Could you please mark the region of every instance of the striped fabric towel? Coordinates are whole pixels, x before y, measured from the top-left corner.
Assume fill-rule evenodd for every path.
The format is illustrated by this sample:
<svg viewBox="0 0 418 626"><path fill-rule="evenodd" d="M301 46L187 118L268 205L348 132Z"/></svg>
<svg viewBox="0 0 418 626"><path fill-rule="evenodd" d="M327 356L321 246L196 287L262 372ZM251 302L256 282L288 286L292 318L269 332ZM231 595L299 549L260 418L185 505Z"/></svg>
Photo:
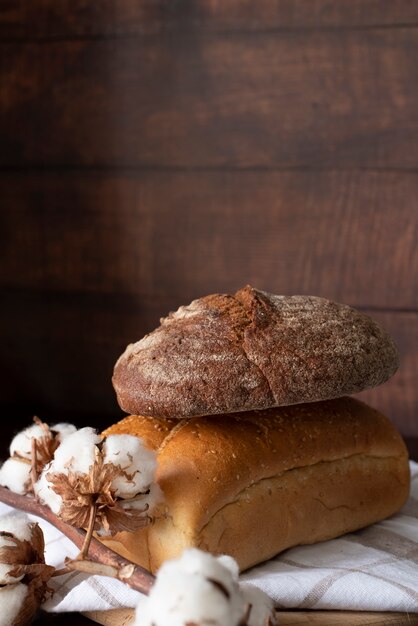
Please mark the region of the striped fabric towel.
<svg viewBox="0 0 418 626"><path fill-rule="evenodd" d="M242 583L256 585L272 597L278 608L326 609L418 612L418 464L411 462L411 494L409 500L399 513L384 521L364 529L327 542L290 549L281 555L250 570L241 576ZM51 580L56 592L44 605L45 610L54 612L103 610L137 606L145 597L118 581L106 578L73 573ZM40 519L46 538L46 561L59 568L66 556L74 557L77 552L73 545L54 528ZM4 505L0 504L0 516L10 509Z"/></svg>

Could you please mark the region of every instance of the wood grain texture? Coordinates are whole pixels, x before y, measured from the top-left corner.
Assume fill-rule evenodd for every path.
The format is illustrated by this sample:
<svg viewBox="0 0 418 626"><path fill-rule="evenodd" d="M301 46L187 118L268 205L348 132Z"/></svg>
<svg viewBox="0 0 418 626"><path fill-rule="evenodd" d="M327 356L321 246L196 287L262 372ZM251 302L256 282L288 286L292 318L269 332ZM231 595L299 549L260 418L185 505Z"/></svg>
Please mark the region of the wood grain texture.
<svg viewBox="0 0 418 626"><path fill-rule="evenodd" d="M177 29L220 30L240 30L255 31L263 29L338 28L357 28L379 25L389 26L417 24L418 20L418 8L415 2L410 0L393 0L389 3L378 0L340 0L334 3L327 0L282 0L276 3L269 0L231 0L221 3L214 0L198 0L194 2L187 0L100 0L88 2L84 0L39 0L30 3L24 0L3 0L0 6L0 38L4 40L11 39L108 36L126 36Z"/></svg>
<svg viewBox="0 0 418 626"><path fill-rule="evenodd" d="M103 626L131 626L134 621L134 609L114 609L116 610L104 611L94 611L84 612L84 616Z"/></svg>
<svg viewBox="0 0 418 626"><path fill-rule="evenodd" d="M282 626L296 625L301 626L317 625L326 626L393 626L410 626L418 624L418 615L402 613L391 613L340 611L280 611L278 614L278 623ZM134 620L134 611L131 609L117 609L112 611L99 611L84 613L92 620L104 626L130 626Z"/></svg>
<svg viewBox="0 0 418 626"><path fill-rule="evenodd" d="M91 619L79 613L72 612L64 613L60 613L59 617L54 613L47 613L44 611L40 611L32 623L37 626L57 626L58 620L60 626L92 626L92 622Z"/></svg>
<svg viewBox="0 0 418 626"><path fill-rule="evenodd" d="M408 626L418 624L418 616L414 614L398 613L357 612L329 611L314 611L310 612L302 611L296 611L292 612L281 612L278 614L280 626L288 626L292 625L307 626L313 624L325 626L367 626L371 625L380 626Z"/></svg>
<svg viewBox="0 0 418 626"><path fill-rule="evenodd" d="M163 305L160 314L208 293L233 292L247 283L274 293L318 295L357 306L396 309L418 309L418 174L355 172L229 172L176 173L156 172L84 174L75 172L0 176L0 243L1 249L0 288L71 294L115 294L115 302L128 296L137 302L153 297Z"/></svg>
<svg viewBox="0 0 418 626"><path fill-rule="evenodd" d="M380 29L278 33L182 33L175 37L168 33L129 39L0 44L0 114L2 121L0 129L0 165L9 167L42 166L221 168L322 168L416 168L418 164L418 81L418 28Z"/></svg>

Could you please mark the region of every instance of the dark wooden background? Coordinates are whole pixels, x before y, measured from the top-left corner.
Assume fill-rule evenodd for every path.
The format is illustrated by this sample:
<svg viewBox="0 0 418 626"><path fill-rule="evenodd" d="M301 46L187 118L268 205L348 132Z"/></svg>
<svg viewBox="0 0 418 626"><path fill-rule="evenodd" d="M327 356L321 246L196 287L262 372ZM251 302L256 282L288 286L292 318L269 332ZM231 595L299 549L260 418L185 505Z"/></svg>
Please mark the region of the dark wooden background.
<svg viewBox="0 0 418 626"><path fill-rule="evenodd" d="M0 340L1 418L10 431L29 421L35 412L47 420L68 419L101 427L121 416L111 385L112 366L124 347L155 327L161 316L196 297L213 292L230 292L247 283L279 294L311 293L344 302L370 313L393 333L403 356L401 370L389 383L363 396L391 416L404 436L418 435L418 286L418 2L410 0L33 0L0 0Z"/></svg>

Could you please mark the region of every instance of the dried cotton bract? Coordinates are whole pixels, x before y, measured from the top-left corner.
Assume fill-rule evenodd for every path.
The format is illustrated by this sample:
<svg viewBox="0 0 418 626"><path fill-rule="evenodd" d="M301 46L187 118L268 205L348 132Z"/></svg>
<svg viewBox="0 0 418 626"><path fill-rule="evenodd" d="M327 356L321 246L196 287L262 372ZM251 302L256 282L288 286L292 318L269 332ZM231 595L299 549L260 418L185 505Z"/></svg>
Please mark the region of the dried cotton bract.
<svg viewBox="0 0 418 626"><path fill-rule="evenodd" d="M167 561L159 570L156 581L146 602L137 608L135 626L230 626L267 626L274 623L271 601L267 598L261 602L260 594L265 595L257 589L254 593L247 594L247 590L241 591L238 581L238 566L231 557L216 557L196 549L189 549L177 560ZM252 603L257 595L257 610L252 612Z"/></svg>
<svg viewBox="0 0 418 626"><path fill-rule="evenodd" d="M31 522L27 516L21 513L13 513L0 518L0 626L22 626L30 621L36 612L44 598L47 582L55 569L44 563L44 542L42 532L38 524Z"/></svg>
<svg viewBox="0 0 418 626"><path fill-rule="evenodd" d="M149 512L158 487L153 484L156 467L155 453L145 448L141 439L128 435L112 435L103 440L92 428L86 427L67 437L57 449L52 462L45 467L35 487L35 491L39 499L50 507L53 512L70 524L77 527L87 527L94 506L96 515L94 528L102 535L113 534L123 530L132 531L150 522Z"/></svg>
<svg viewBox="0 0 418 626"><path fill-rule="evenodd" d="M31 475L33 462L35 462L34 471L37 477L44 467L53 457L55 451L62 441L70 434L74 433L76 429L74 425L63 423L57 424L50 427L35 417L35 423L17 434L11 442L9 452L11 457L5 461L0 469L0 485L7 487L15 493L26 494L32 492L32 479ZM33 452L33 445L35 445L36 460L32 458Z"/></svg>

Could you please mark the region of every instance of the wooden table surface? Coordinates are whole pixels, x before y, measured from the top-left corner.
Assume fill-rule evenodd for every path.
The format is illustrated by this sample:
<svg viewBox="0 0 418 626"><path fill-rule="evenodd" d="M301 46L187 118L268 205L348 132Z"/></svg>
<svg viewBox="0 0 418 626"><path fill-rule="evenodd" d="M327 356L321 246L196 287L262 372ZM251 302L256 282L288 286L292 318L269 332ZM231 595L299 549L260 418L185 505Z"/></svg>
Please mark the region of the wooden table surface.
<svg viewBox="0 0 418 626"><path fill-rule="evenodd" d="M278 613L278 618L279 626L410 626L418 625L418 614L394 613L362 612L324 611L286 611ZM131 626L134 618L133 610L114 610L114 611L90 613L92 619L103 626Z"/></svg>
<svg viewBox="0 0 418 626"><path fill-rule="evenodd" d="M356 612L328 611L286 611L279 614L279 626L418 626L418 614L396 613ZM104 626L131 626L133 618L133 611L125 610L117 610L108 612L91 612L89 617L77 613L55 614L47 614L42 612L35 621L35 625L56 626L93 626L93 623L98 623Z"/></svg>

